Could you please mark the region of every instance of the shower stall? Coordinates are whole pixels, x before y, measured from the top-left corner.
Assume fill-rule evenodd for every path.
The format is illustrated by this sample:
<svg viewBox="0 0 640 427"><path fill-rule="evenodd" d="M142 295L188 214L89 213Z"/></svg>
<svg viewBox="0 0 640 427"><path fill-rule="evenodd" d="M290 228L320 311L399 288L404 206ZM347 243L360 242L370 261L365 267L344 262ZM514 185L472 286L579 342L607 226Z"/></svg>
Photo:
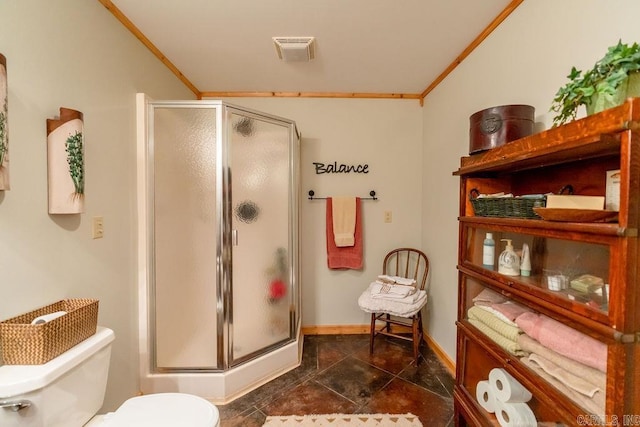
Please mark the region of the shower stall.
<svg viewBox="0 0 640 427"><path fill-rule="evenodd" d="M145 393L178 391L196 394L219 403L227 402L298 365L301 353L300 326L300 286L298 278L298 229L299 135L294 121L214 100L186 101L154 101L139 93L137 99L138 131L138 238L141 390Z"/></svg>

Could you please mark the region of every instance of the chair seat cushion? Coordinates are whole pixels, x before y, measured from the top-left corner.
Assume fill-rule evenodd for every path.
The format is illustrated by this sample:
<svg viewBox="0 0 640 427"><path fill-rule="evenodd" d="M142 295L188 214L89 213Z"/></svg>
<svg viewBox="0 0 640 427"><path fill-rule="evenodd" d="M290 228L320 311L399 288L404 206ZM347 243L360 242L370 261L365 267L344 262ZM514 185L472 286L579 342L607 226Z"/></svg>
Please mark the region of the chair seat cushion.
<svg viewBox="0 0 640 427"><path fill-rule="evenodd" d="M391 299L381 298L373 298L372 296L371 289L374 284L372 283L360 296L358 299L358 306L364 311L370 313L388 313L395 316L408 318L420 311L427 301L427 296L426 291L420 290L415 302L411 303L406 303Z"/></svg>

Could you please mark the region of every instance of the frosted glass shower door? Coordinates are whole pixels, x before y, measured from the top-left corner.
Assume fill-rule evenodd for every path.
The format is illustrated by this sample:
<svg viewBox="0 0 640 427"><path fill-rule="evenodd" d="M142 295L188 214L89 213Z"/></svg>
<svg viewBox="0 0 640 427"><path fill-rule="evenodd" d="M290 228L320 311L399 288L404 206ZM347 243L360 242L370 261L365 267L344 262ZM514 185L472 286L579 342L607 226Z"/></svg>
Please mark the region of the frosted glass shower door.
<svg viewBox="0 0 640 427"><path fill-rule="evenodd" d="M153 169L151 179L153 242L154 285L153 290L155 341L155 364L158 369L217 369L217 333L216 270L218 223L216 204L216 112L217 108L173 105L155 105L151 116L153 124L150 139L149 156Z"/></svg>
<svg viewBox="0 0 640 427"><path fill-rule="evenodd" d="M287 124L229 109L227 134L230 144L230 170L233 241L231 326L232 364L242 361L248 356L290 338L291 280L291 238L291 198L292 188L290 152L292 128Z"/></svg>

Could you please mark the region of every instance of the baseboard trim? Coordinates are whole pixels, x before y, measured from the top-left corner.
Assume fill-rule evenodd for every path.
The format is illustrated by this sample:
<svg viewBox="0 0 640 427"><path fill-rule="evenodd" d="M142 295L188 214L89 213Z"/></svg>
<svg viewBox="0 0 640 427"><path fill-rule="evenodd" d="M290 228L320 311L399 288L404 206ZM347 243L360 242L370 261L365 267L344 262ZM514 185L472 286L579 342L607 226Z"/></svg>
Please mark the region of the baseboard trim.
<svg viewBox="0 0 640 427"><path fill-rule="evenodd" d="M355 334L368 334L370 331L370 325L332 325L328 326L302 326L302 335L331 335L340 334L344 335ZM428 335L424 334L423 340L434 352L438 358L453 377L455 378L455 364L438 344Z"/></svg>
<svg viewBox="0 0 640 427"><path fill-rule="evenodd" d="M355 334L368 334L370 331L370 325L334 325L330 326L302 326L302 335L327 335L340 334L344 335Z"/></svg>
<svg viewBox="0 0 640 427"><path fill-rule="evenodd" d="M423 339L427 344L434 352L438 358L449 372L454 379L456 375L456 369L455 364L444 351L429 335L425 334Z"/></svg>

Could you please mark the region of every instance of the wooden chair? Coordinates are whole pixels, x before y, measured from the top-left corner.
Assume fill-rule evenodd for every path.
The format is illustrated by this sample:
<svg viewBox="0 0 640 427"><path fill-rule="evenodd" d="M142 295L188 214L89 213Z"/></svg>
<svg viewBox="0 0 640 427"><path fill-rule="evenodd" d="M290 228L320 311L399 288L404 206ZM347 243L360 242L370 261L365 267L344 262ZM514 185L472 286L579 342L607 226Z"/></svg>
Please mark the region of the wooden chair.
<svg viewBox="0 0 640 427"><path fill-rule="evenodd" d="M358 301L360 308L367 312L371 313L370 340L370 353L373 354L375 336L382 335L394 337L412 342L415 365L419 364L419 347L423 338L422 315L422 308L428 303L425 288L429 271L429 261L427 257L422 251L411 248L398 248L389 252L384 258L382 274L390 276L397 276L405 278L414 279L417 292L424 292L425 296L417 299L416 303L409 305L381 298L372 298L370 288L364 291ZM411 335L401 335L398 326L402 329L410 328ZM377 330L377 322L383 322L383 326ZM397 326L392 330L392 325Z"/></svg>

